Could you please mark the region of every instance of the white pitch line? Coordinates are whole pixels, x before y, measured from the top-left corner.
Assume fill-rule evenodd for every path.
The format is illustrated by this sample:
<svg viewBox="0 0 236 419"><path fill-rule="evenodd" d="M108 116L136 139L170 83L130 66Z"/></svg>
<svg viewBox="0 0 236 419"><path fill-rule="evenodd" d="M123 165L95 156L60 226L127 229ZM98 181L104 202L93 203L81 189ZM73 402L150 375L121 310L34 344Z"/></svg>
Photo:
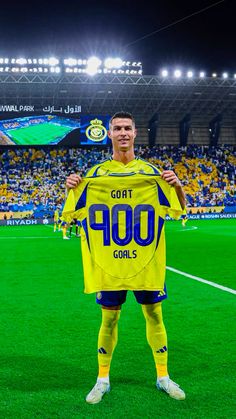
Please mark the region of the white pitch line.
<svg viewBox="0 0 236 419"><path fill-rule="evenodd" d="M177 231L188 231L197 230L198 228L199 227L192 226L188 228L183 228Z"/></svg>
<svg viewBox="0 0 236 419"><path fill-rule="evenodd" d="M44 237L37 236L33 237L35 236L30 237L28 236L23 237L25 236L20 236L14 237L15 236L11 237L0 237L0 239L6 240L11 239L59 239L59 237L43 236Z"/></svg>
<svg viewBox="0 0 236 419"><path fill-rule="evenodd" d="M236 290L220 285L211 281L206 280L202 278L196 276L183 272L171 267L168 266L165 268L180 275L196 280L196 281L204 283L216 288L220 289L220 290L228 292L232 294L236 294Z"/></svg>

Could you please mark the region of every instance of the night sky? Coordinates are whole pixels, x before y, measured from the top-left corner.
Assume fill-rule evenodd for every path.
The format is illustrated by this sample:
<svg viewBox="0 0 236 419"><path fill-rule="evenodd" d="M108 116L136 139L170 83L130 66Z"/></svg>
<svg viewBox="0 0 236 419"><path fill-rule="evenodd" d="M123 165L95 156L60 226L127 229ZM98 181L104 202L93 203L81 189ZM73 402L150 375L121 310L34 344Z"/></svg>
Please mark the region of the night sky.
<svg viewBox="0 0 236 419"><path fill-rule="evenodd" d="M143 61L143 74L156 74L163 66L172 67L181 66L185 69L205 70L210 73L228 71L236 74L235 31L236 2L232 0L226 0L203 12L147 38L134 43L137 39L198 11L217 2L213 0L193 0L189 1L175 0L144 0L143 2L132 0L128 2L123 0L97 1L88 0L82 1L62 1L62 5L57 1L12 1L1 3L0 18L0 57L29 57L42 58L52 56L67 58L71 56L77 58L87 58L92 55L96 55L103 59L109 56L119 56L123 59L128 60Z"/></svg>

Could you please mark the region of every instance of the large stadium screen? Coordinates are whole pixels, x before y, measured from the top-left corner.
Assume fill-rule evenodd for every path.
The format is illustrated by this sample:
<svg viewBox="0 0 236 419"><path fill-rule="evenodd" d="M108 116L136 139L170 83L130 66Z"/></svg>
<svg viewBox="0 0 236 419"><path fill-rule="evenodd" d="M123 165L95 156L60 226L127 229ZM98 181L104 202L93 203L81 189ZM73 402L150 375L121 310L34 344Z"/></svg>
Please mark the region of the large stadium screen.
<svg viewBox="0 0 236 419"><path fill-rule="evenodd" d="M48 114L44 115L25 116L0 120L0 145L13 146L53 146L57 145L62 146L105 146L110 144L107 133L109 122L109 116L92 115L80 116L73 118L66 116L61 116Z"/></svg>
<svg viewBox="0 0 236 419"><path fill-rule="evenodd" d="M54 145L64 143L65 141L70 142L72 135L77 135L78 141L79 142L80 123L79 119L75 119L54 115L38 115L34 116L30 116L18 118L8 119L0 121L0 145L32 146L45 145Z"/></svg>

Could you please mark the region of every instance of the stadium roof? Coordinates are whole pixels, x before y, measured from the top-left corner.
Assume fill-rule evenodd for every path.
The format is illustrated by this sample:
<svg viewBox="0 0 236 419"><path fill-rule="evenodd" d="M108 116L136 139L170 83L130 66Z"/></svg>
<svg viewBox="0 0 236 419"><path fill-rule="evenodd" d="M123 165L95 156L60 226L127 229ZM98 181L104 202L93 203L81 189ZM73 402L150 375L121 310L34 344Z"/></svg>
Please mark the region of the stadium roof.
<svg viewBox="0 0 236 419"><path fill-rule="evenodd" d="M92 78L88 75L78 74L0 74L0 104L10 104L15 103L16 105L27 104L35 105L36 109L49 104L57 106L64 106L73 103L81 106L83 114L111 114L122 109L132 112L137 119L148 120L157 112L160 116L160 124L174 124L182 119L189 112L192 117L192 121L202 124L208 123L216 114L223 113L223 125L235 126L236 114L236 78L181 78L177 79L154 76L108 75L97 75Z"/></svg>

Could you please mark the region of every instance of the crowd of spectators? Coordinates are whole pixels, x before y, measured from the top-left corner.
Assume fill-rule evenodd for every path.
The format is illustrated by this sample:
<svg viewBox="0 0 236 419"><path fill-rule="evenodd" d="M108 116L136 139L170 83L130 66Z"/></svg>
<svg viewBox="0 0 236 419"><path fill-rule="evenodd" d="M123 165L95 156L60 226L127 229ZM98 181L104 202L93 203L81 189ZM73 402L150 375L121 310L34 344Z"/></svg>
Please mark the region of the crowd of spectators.
<svg viewBox="0 0 236 419"><path fill-rule="evenodd" d="M41 216L45 213L51 215L56 208L62 209L65 198L65 178L71 173L78 173L83 176L90 167L109 157L112 150L83 149L75 148L70 149L64 148L27 149L19 148L0 150L0 212L31 211L37 216ZM155 146L151 148L147 146L138 146L135 154L155 164L161 169L173 169L179 177L184 187L187 197L189 207L223 206L228 207L236 205L236 200L234 195L236 176L236 148L231 146L219 147L213 147L190 145L186 147L167 146Z"/></svg>

